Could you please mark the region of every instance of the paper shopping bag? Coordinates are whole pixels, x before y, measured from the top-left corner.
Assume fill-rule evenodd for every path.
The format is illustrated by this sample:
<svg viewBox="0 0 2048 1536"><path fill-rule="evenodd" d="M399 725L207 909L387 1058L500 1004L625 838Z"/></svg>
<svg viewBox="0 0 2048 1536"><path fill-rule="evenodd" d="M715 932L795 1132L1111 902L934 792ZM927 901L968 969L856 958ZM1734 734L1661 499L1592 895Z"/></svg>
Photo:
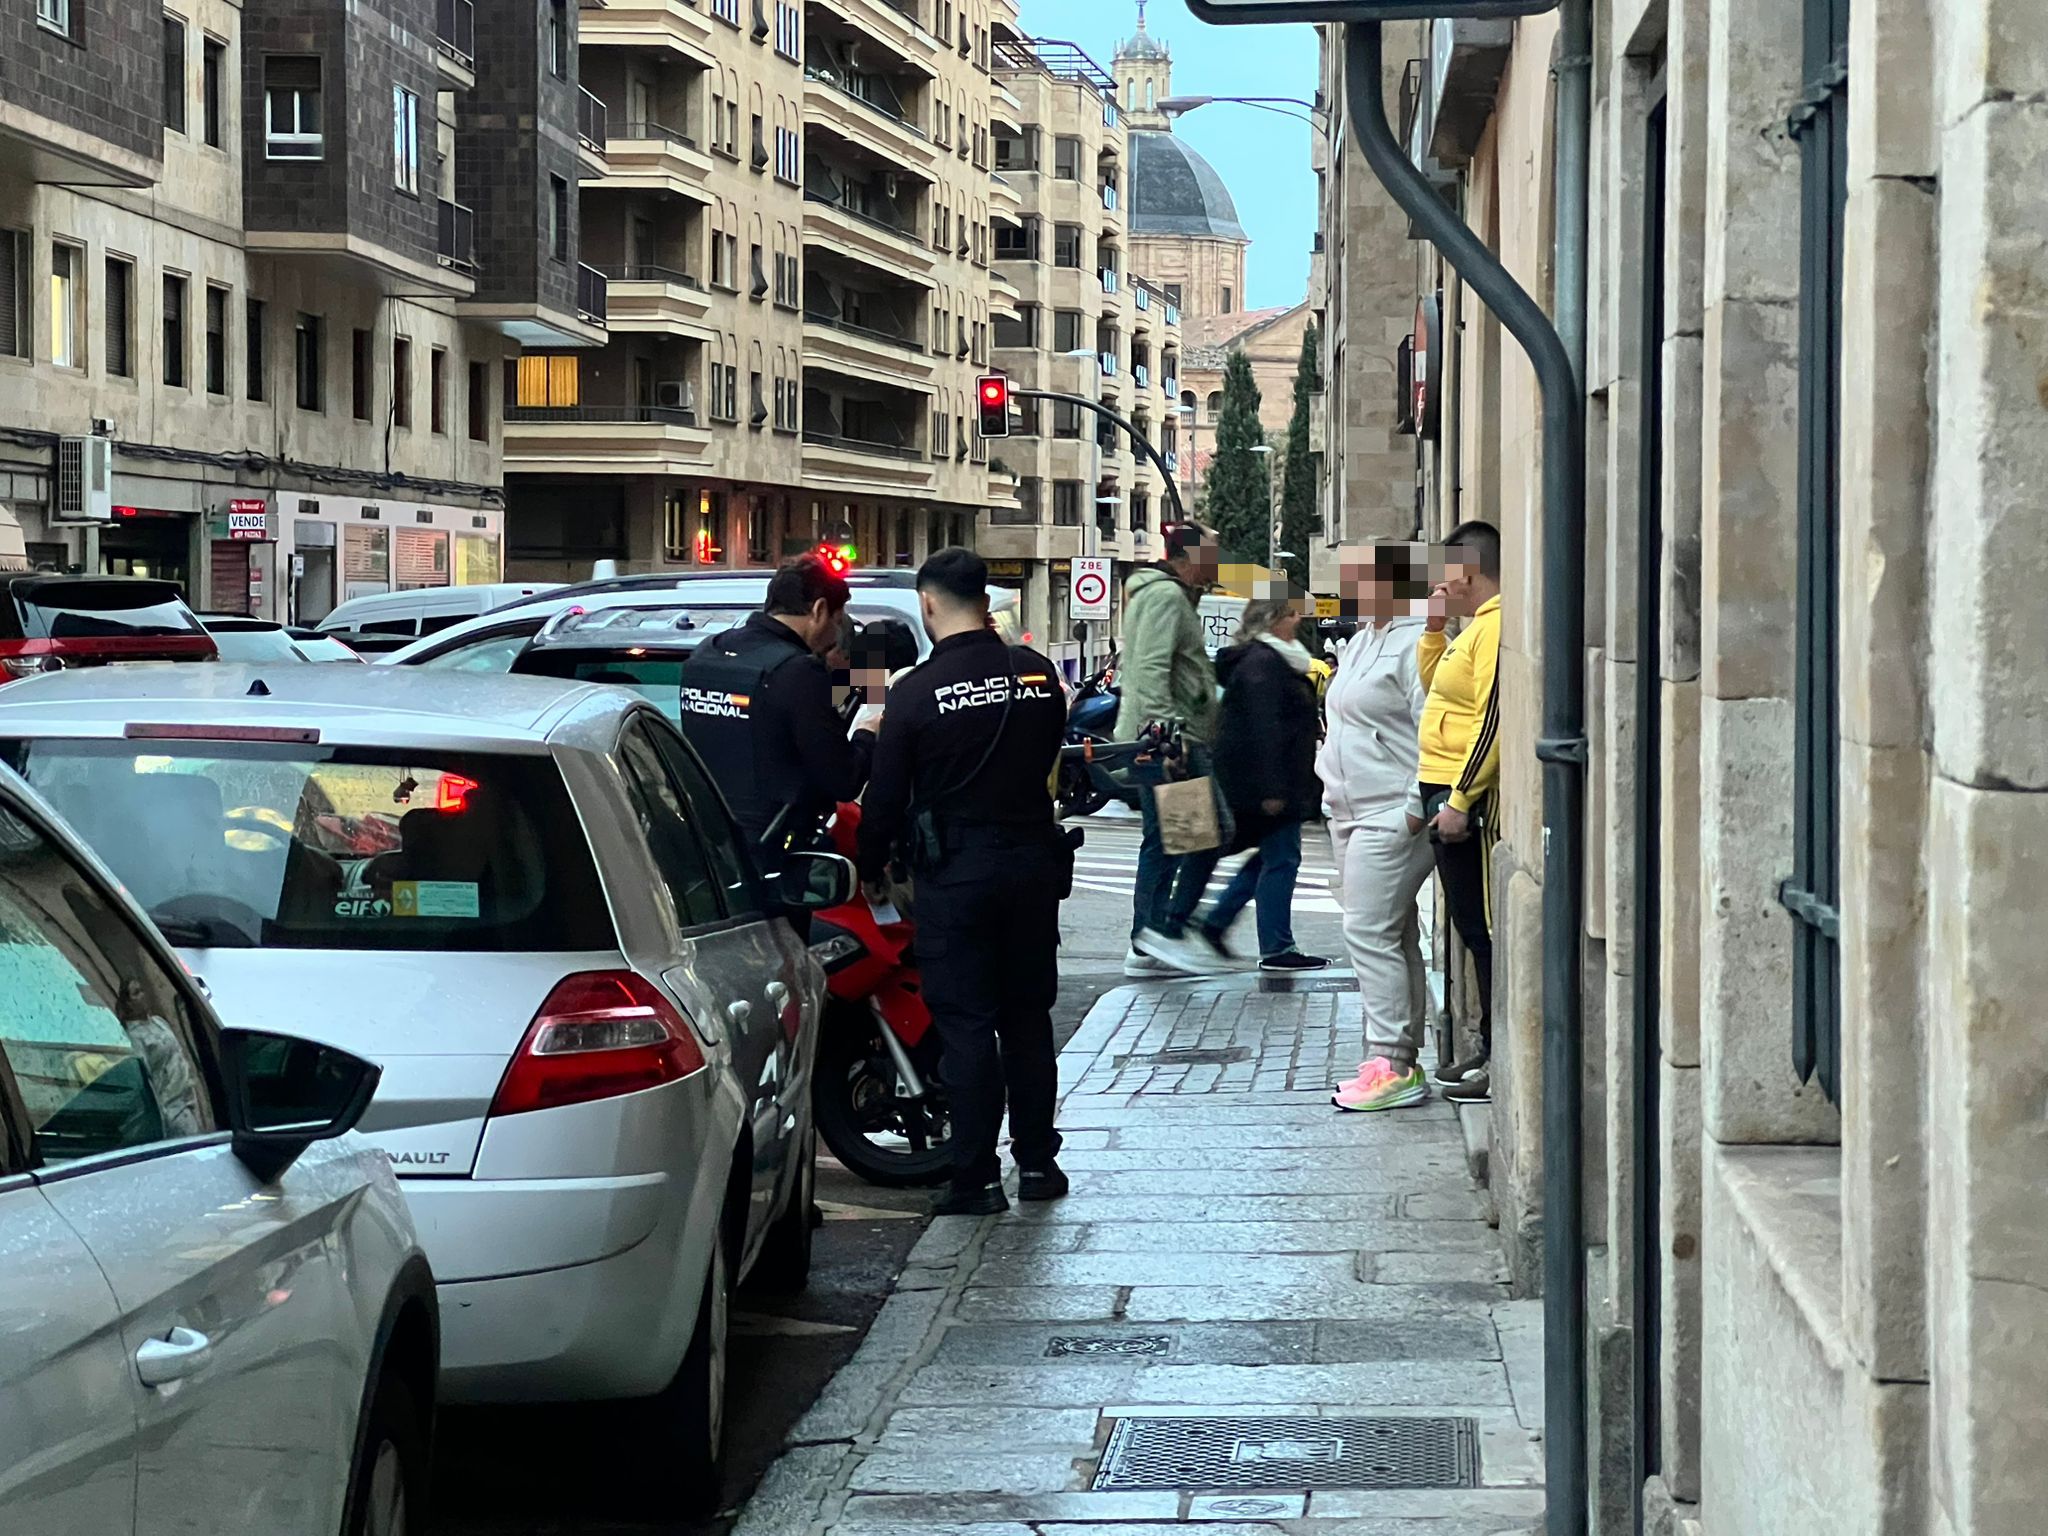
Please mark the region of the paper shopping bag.
<svg viewBox="0 0 2048 1536"><path fill-rule="evenodd" d="M1202 777L1164 784L1154 790L1164 851L1170 855L1184 855L1218 848L1225 837L1212 778Z"/></svg>

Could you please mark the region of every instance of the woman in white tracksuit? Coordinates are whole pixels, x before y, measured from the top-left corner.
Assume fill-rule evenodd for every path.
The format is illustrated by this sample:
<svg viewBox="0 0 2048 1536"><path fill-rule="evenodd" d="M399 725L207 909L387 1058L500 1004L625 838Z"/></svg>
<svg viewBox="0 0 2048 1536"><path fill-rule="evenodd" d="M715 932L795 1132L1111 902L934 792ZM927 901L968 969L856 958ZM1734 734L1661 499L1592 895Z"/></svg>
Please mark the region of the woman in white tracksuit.
<svg viewBox="0 0 2048 1536"><path fill-rule="evenodd" d="M1419 731L1426 695L1416 652L1428 620L1406 614L1407 604L1395 596L1394 576L1407 573L1407 550L1374 551L1372 565L1346 566L1344 587L1364 616L1326 691L1326 738L1316 763L1330 814L1336 863L1342 882L1343 934L1361 990L1366 1056L1357 1077L1339 1087L1332 1100L1341 1110L1383 1110L1421 1103L1429 1092L1418 1059L1426 1023L1428 992L1417 908L1418 895L1433 866L1432 847L1419 828L1418 779Z"/></svg>

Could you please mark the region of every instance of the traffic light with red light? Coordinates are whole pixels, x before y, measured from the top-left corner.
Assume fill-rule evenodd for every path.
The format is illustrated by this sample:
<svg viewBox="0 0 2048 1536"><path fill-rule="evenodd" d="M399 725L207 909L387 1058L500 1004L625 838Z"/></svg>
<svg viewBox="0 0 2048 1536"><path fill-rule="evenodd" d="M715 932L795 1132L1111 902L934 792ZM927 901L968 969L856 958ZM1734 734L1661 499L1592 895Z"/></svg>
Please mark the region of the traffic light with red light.
<svg viewBox="0 0 2048 1536"><path fill-rule="evenodd" d="M1006 377L1000 374L983 376L978 380L977 393L980 436L984 438L1006 437L1010 435L1010 386Z"/></svg>

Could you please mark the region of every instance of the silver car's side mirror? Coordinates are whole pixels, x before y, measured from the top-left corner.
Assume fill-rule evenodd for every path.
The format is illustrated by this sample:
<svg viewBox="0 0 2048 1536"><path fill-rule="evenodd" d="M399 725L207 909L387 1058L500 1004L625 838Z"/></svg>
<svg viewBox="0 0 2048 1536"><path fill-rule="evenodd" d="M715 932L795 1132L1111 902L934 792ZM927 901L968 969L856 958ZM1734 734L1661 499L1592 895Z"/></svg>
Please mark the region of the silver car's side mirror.
<svg viewBox="0 0 2048 1536"><path fill-rule="evenodd" d="M344 1051L301 1038L249 1030L225 1029L221 1036L221 1064L228 1094L228 1119L237 1156L265 1183L275 1180L313 1143L341 1136L359 1124L382 1076L380 1067Z"/></svg>
<svg viewBox="0 0 2048 1536"><path fill-rule="evenodd" d="M858 888L858 878L853 864L844 857L828 852L793 852L785 853L777 879L779 897L784 907L792 911L815 912L842 905L852 900Z"/></svg>

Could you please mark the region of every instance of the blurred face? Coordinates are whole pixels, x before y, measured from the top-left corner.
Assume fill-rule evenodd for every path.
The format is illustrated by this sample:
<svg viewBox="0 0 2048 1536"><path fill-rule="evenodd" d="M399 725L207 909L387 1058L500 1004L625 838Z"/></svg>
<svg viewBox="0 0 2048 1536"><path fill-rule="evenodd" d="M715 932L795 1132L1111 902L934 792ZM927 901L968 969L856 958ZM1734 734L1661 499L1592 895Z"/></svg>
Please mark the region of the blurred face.
<svg viewBox="0 0 2048 1536"><path fill-rule="evenodd" d="M1406 558L1401 546L1391 546L1384 550L1374 546L1351 546L1340 551L1339 568L1340 598L1347 612L1382 623L1406 610L1399 599L1393 573Z"/></svg>
<svg viewBox="0 0 2048 1536"><path fill-rule="evenodd" d="M1272 625L1272 631L1275 636L1284 641L1293 641L1298 638L1301 625L1305 616L1303 603L1292 603L1287 611L1277 616Z"/></svg>

